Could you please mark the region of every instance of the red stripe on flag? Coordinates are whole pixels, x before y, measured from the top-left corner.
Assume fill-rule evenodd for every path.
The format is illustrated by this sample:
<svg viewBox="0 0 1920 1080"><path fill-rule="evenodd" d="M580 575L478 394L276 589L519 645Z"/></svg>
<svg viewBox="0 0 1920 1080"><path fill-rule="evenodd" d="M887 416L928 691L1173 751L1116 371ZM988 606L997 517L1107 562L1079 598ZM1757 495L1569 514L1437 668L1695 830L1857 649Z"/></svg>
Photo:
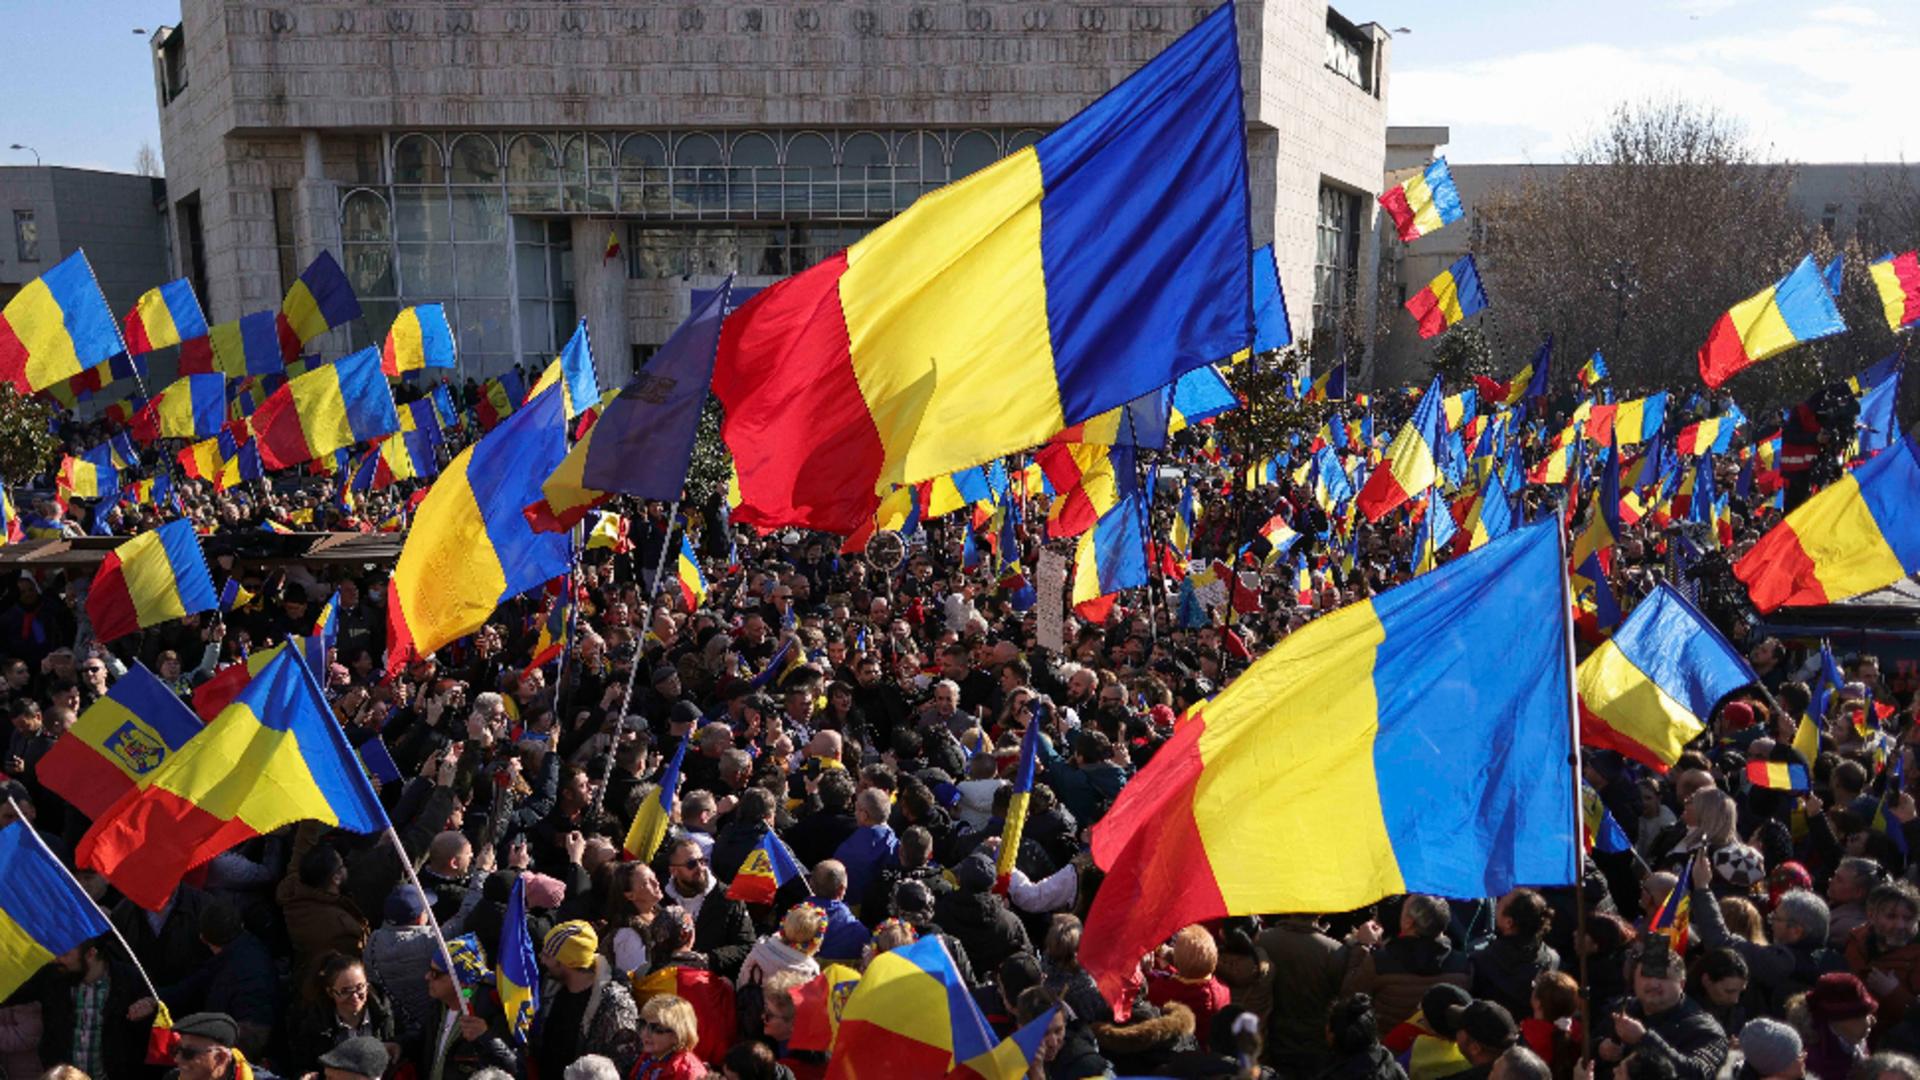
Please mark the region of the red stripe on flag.
<svg viewBox="0 0 1920 1080"><path fill-rule="evenodd" d="M109 641L139 629L138 613L128 587L118 552L109 552L103 559L93 581L86 603L86 609L96 637L102 641Z"/></svg>
<svg viewBox="0 0 1920 1080"><path fill-rule="evenodd" d="M1709 387L1716 388L1751 363L1730 314L1722 314L1712 328L1707 341L1698 352L1699 372Z"/></svg>
<svg viewBox="0 0 1920 1080"><path fill-rule="evenodd" d="M127 897L149 911L161 910L187 872L258 834L241 819L223 819L165 788L150 787L130 793L114 804L81 841L76 856L80 864L100 871Z"/></svg>
<svg viewBox="0 0 1920 1080"><path fill-rule="evenodd" d="M1734 564L1734 575L1747 585L1751 598L1757 609L1764 614L1786 604L1815 605L1827 603L1827 597L1816 571L1815 562L1805 549L1790 525L1783 522L1763 535L1748 552Z"/></svg>

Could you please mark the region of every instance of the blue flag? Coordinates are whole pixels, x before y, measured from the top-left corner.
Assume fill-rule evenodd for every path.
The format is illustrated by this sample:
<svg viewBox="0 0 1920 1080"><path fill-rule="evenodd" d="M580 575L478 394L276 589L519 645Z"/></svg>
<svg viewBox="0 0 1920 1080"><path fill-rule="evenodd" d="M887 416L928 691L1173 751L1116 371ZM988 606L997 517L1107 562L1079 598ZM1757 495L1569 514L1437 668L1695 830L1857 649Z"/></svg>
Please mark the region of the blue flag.
<svg viewBox="0 0 1920 1080"><path fill-rule="evenodd" d="M514 882L503 921L496 971L496 985L510 1036L517 1044L524 1044L530 1032L538 1006L540 975L526 913L525 891L527 876L522 874Z"/></svg>

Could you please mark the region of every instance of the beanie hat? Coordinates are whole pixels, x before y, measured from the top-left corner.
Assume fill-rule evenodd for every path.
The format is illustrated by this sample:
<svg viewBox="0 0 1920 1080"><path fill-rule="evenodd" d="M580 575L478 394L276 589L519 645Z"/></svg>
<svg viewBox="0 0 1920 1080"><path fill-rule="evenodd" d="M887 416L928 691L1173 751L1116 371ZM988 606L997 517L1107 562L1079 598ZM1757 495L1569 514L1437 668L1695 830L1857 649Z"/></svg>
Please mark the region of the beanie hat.
<svg viewBox="0 0 1920 1080"><path fill-rule="evenodd" d="M1769 1018L1757 1018L1748 1022L1738 1033L1739 1043L1749 1066L1762 1077L1783 1073L1802 1055L1803 1047L1799 1034L1787 1024Z"/></svg>
<svg viewBox="0 0 1920 1080"><path fill-rule="evenodd" d="M597 934L591 925L583 920L573 920L555 925L545 937L541 952L568 969L583 970L593 966L599 942Z"/></svg>
<svg viewBox="0 0 1920 1080"><path fill-rule="evenodd" d="M550 910L559 907L565 898L567 889L564 883L552 877L537 873L529 873L526 877L526 903L529 908Z"/></svg>

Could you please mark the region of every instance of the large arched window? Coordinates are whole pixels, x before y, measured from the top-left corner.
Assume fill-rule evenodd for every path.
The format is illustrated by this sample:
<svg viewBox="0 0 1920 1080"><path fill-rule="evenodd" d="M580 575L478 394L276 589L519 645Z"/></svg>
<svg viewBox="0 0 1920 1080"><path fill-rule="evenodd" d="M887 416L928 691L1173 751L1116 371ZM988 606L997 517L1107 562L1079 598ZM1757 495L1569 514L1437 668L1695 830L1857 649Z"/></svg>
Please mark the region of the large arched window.
<svg viewBox="0 0 1920 1080"><path fill-rule="evenodd" d="M842 215L863 216L885 216L892 213L891 186L891 153L887 141L877 134L862 131L847 138L842 147L840 211Z"/></svg>
<svg viewBox="0 0 1920 1080"><path fill-rule="evenodd" d="M804 132L792 136L788 141L785 158L783 207L787 213L804 216L833 216L837 209L837 188L833 163L833 149L828 139L819 133Z"/></svg>
<svg viewBox="0 0 1920 1080"><path fill-rule="evenodd" d="M726 188L720 142L710 134L696 132L680 136L673 149L673 202L675 211L690 211L699 216L710 212L723 213L726 206Z"/></svg>
<svg viewBox="0 0 1920 1080"><path fill-rule="evenodd" d="M735 216L760 216L777 217L780 209L780 176L777 166L777 152L773 139L764 133L748 132L734 138L729 157L729 209Z"/></svg>
<svg viewBox="0 0 1920 1080"><path fill-rule="evenodd" d="M377 192L366 188L349 192L342 204L342 253L343 267L356 293L362 297L392 297L396 295L393 281L390 213L386 200Z"/></svg>
<svg viewBox="0 0 1920 1080"><path fill-rule="evenodd" d="M550 212L559 209L559 167L556 154L550 141L541 135L518 135L509 143L507 159L508 198L512 210L526 212Z"/></svg>
<svg viewBox="0 0 1920 1080"><path fill-rule="evenodd" d="M620 210L624 212L666 212L669 207L665 144L660 137L645 132L627 136L620 147L619 162Z"/></svg>
<svg viewBox="0 0 1920 1080"><path fill-rule="evenodd" d="M563 205L565 210L577 212L604 212L612 210L611 151L599 136L590 134L569 138L564 145L562 155L563 177Z"/></svg>
<svg viewBox="0 0 1920 1080"><path fill-rule="evenodd" d="M403 137L394 144L394 181L399 184L439 184L445 181L445 167L439 143L430 136L417 134Z"/></svg>
<svg viewBox="0 0 1920 1080"><path fill-rule="evenodd" d="M954 140L951 154L950 179L958 180L990 165L1001 156L994 137L983 131L974 130L961 133Z"/></svg>
<svg viewBox="0 0 1920 1080"><path fill-rule="evenodd" d="M451 149L452 164L450 172L451 182L455 184L480 184L497 186L501 179L500 150L491 137L479 134L468 134L455 139Z"/></svg>

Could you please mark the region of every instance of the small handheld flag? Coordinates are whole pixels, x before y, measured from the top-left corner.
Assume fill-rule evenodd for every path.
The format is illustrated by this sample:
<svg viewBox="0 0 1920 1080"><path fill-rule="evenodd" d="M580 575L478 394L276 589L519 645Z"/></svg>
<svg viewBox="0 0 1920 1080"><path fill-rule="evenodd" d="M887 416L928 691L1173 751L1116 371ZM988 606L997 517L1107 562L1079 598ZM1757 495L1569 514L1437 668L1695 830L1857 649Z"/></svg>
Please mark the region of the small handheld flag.
<svg viewBox="0 0 1920 1080"><path fill-rule="evenodd" d="M725 894L727 898L753 904L772 904L780 887L797 878L804 879L805 871L786 843L770 829L751 851L738 869Z"/></svg>
<svg viewBox="0 0 1920 1080"><path fill-rule="evenodd" d="M1748 763L1746 769L1747 779L1756 787L1772 790L1803 792L1811 789L1806 767L1800 763L1763 760L1755 760Z"/></svg>
<svg viewBox="0 0 1920 1080"><path fill-rule="evenodd" d="M687 738L683 736L680 744L662 777L657 791L644 802L634 818L623 845L623 852L627 858L642 861L650 861L665 837L687 747Z"/></svg>
<svg viewBox="0 0 1920 1080"><path fill-rule="evenodd" d="M508 1032L516 1044L525 1044L538 1008L540 973L527 919L525 893L527 874L515 878L505 913L497 955L496 986L507 1023Z"/></svg>

